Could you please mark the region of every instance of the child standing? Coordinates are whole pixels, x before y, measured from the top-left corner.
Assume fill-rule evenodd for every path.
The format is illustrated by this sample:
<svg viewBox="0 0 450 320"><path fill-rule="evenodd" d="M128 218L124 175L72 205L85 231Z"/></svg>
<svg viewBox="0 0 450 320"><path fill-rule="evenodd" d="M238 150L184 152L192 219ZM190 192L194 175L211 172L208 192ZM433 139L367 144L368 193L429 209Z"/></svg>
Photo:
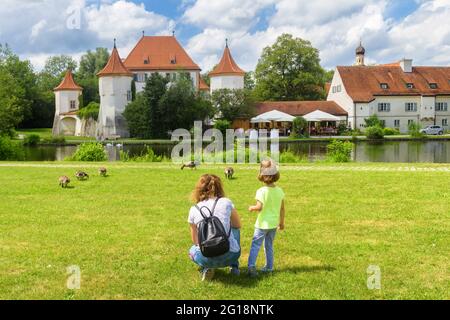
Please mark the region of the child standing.
<svg viewBox="0 0 450 320"><path fill-rule="evenodd" d="M280 179L280 174L276 165L272 160L266 160L261 162L260 173L258 179L266 185L259 189L256 194L256 198L257 204L249 208L249 212L259 212L255 226L255 231L252 242L248 264L249 276L257 276L256 265L256 261L261 247L264 241L264 245L266 260L266 266L260 271L265 272L273 272L274 266L274 260L273 243L277 230L284 230L285 211L284 200L285 195L282 189L274 184Z"/></svg>

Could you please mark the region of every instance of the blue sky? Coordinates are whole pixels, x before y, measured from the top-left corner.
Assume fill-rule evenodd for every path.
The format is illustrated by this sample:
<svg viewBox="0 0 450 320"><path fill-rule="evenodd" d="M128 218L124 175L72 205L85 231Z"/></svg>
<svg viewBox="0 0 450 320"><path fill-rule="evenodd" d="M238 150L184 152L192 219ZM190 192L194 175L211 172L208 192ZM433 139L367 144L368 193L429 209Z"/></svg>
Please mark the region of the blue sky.
<svg viewBox="0 0 450 320"><path fill-rule="evenodd" d="M125 57L145 30L147 35L165 35L176 29L176 36L194 60L206 71L219 61L223 49L225 38L229 38L231 49L236 61L246 70L253 70L264 47L271 45L281 33L289 33L308 40L319 49L322 63L326 68L331 69L338 65L348 65L354 63L354 51L361 38L367 50L367 62L371 64L392 62L408 56L414 60L416 65L450 65L450 23L442 23L450 20L450 0L224 0L2 0L0 11L0 43L7 43L23 58L30 59L37 69L41 68L50 55L68 54L78 59L86 50L112 46L112 39L117 38L120 54ZM68 20L76 23L68 28Z"/></svg>

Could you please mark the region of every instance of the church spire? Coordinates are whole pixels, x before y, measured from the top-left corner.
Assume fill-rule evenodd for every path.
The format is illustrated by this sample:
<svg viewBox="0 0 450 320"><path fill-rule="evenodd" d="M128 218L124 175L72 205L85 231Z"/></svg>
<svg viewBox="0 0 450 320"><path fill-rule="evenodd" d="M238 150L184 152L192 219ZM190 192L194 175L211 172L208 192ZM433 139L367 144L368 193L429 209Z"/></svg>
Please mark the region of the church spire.
<svg viewBox="0 0 450 320"><path fill-rule="evenodd" d="M366 51L362 44L362 40L360 38L360 42L359 46L356 49L356 58L355 65L358 66L364 66L365 64L365 53Z"/></svg>

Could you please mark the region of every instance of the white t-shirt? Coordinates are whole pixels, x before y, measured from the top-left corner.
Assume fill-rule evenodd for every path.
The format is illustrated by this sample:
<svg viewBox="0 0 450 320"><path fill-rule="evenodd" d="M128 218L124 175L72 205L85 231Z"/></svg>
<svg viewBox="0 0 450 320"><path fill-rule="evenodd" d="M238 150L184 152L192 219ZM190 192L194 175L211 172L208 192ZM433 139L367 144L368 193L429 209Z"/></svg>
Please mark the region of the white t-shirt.
<svg viewBox="0 0 450 320"><path fill-rule="evenodd" d="M215 209L214 214L222 223L224 227L227 234L229 233L231 225L231 215L234 205L231 200L225 198L221 198L218 202ZM203 217L197 208L194 206L190 209L188 221L191 225L192 224L198 225L203 219ZM231 232L229 240L230 242L230 251L235 253L240 251L240 246ZM198 208L207 207L212 210L216 199L208 199L210 200L203 201L197 204ZM209 213L206 209L202 212L207 215Z"/></svg>

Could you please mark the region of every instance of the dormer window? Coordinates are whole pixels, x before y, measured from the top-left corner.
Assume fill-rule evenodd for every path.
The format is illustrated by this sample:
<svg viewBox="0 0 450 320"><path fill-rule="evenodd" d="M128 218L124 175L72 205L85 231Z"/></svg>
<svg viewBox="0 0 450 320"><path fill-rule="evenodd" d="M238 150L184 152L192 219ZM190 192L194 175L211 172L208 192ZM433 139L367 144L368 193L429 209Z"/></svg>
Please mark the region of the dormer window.
<svg viewBox="0 0 450 320"><path fill-rule="evenodd" d="M149 64L149 60L147 59L145 59L144 62L145 65Z"/></svg>
<svg viewBox="0 0 450 320"><path fill-rule="evenodd" d="M429 85L431 89L437 89L438 87L437 83L430 83Z"/></svg>
<svg viewBox="0 0 450 320"><path fill-rule="evenodd" d="M380 85L381 89L389 89L389 85L386 83L381 83Z"/></svg>
<svg viewBox="0 0 450 320"><path fill-rule="evenodd" d="M176 56L174 55L173 54L170 58L170 63L172 64L176 64L177 62Z"/></svg>
<svg viewBox="0 0 450 320"><path fill-rule="evenodd" d="M407 83L406 86L408 89L414 89L415 87L413 83Z"/></svg>

